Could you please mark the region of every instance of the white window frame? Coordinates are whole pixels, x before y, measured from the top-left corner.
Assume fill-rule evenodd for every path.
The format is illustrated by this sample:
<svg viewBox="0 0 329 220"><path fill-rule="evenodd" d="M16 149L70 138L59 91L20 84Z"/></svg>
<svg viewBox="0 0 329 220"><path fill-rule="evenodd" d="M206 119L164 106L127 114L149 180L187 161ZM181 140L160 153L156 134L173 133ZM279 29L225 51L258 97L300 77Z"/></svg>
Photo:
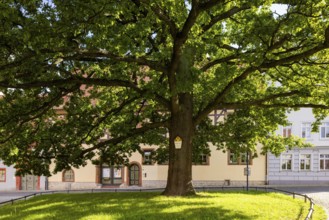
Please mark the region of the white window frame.
<svg viewBox="0 0 329 220"><path fill-rule="evenodd" d="M285 171L289 172L294 170L294 155L291 153L283 153L282 155L281 153L280 160L280 171ZM284 158L282 158L286 155L291 155L291 169L283 169L282 167Z"/></svg>
<svg viewBox="0 0 329 220"><path fill-rule="evenodd" d="M302 171L312 171L313 165L312 166L313 162L313 155L310 153L303 153L299 154L299 170ZM304 168L303 170L301 167L301 160L305 158L302 158L302 155L310 155L310 159L309 157L310 163L310 168L308 169ZM306 158L305 159L306 161Z"/></svg>
<svg viewBox="0 0 329 220"><path fill-rule="evenodd" d="M329 155L329 153L320 153L319 156L319 171L324 171L328 172L329 170L329 166L328 169L321 169L321 161L320 163L321 159L321 155ZM329 158L324 158L324 164L325 166L325 161L328 160L329 160Z"/></svg>
<svg viewBox="0 0 329 220"><path fill-rule="evenodd" d="M320 130L319 128L320 132L319 130L320 139L325 140L329 139L329 136L327 137L322 137L322 129L324 126L325 130L325 135L328 131L328 135L329 133L329 122L323 122L320 126Z"/></svg>
<svg viewBox="0 0 329 220"><path fill-rule="evenodd" d="M312 123L310 122L302 122L301 125L301 137L307 139L311 139L312 137ZM303 131L305 128L305 137L303 137ZM309 125L309 127L307 126L304 125ZM309 134L309 136L306 135ZM309 132L308 130L309 128Z"/></svg>

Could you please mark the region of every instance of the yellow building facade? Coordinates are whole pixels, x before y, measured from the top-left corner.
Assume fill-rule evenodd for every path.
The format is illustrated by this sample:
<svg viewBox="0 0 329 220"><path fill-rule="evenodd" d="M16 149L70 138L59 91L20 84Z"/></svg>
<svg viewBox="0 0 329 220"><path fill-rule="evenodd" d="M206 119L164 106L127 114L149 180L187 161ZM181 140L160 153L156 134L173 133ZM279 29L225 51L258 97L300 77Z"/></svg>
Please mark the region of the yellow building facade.
<svg viewBox="0 0 329 220"><path fill-rule="evenodd" d="M143 187L150 188L165 187L168 170L168 165L164 164L159 164L153 161L151 157L152 151L156 150L157 146L140 146L144 153L134 152L130 158L128 166L108 165L94 165L90 162L84 167L64 171L56 174L48 178L48 190L67 189L75 189L119 187ZM228 151L224 152L220 150L216 150L216 147L210 144L211 156L203 155L199 163L193 165L192 172L192 177L194 186L241 186L246 185L246 177L244 171L246 167L246 154L234 154ZM254 158L250 157L249 162L250 173L249 180L249 185L264 185L266 182L266 156L260 154L261 150L261 146L256 146L258 157ZM223 121L229 112L220 112L214 111L209 116L215 124Z"/></svg>
<svg viewBox="0 0 329 220"><path fill-rule="evenodd" d="M165 187L166 183L168 169L168 165L152 164L142 164L146 157L137 152L131 156L129 166L122 166L94 165L90 162L84 167L77 169L73 168L72 170L58 173L48 178L48 184L49 190L68 189L80 189L122 187L144 187L148 188ZM231 153L216 150L214 146L210 146L211 150L211 156L207 157L206 162L202 164L193 165L192 172L193 182L194 186L226 186L230 185L237 186L241 186L246 185L246 176L243 174L246 167L243 156L234 158ZM266 157L262 155L251 160L249 166L251 172L249 177L250 185L264 185L266 181ZM258 148L258 155L260 155L260 145ZM149 151L151 148L147 148Z"/></svg>

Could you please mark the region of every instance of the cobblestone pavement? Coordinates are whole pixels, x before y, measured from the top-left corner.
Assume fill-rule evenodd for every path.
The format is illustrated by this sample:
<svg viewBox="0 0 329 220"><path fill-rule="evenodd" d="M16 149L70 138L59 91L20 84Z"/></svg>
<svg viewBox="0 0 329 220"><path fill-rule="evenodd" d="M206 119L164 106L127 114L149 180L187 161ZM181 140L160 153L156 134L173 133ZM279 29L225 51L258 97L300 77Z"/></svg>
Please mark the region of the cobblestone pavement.
<svg viewBox="0 0 329 220"><path fill-rule="evenodd" d="M327 214L328 218L327 220L329 220L329 186L307 186L299 187L293 186L295 187L274 187L281 189L302 194L306 194L307 195L314 200L315 204L320 205L324 208Z"/></svg>

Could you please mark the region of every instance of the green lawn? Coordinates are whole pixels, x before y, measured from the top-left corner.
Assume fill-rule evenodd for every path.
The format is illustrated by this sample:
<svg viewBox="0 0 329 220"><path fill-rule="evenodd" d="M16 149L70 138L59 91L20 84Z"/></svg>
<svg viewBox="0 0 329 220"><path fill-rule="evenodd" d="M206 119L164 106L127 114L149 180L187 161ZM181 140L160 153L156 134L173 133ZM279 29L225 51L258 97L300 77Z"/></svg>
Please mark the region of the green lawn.
<svg viewBox="0 0 329 220"><path fill-rule="evenodd" d="M103 220L107 219L126 220L162 220L168 220L181 219L192 220L221 219L226 220L243 219L247 220L264 219L276 220L283 219L292 220L305 219L308 212L309 204L300 199L293 199L292 197L275 193L267 193L253 191L249 192L216 192L200 193L196 196L186 197L185 198L160 196L159 193L153 192L106 193L66 194L55 194L35 197L26 201L17 202L13 205L7 205L0 207L0 220L7 219L62 219L60 220L72 219L91 220L96 219ZM325 220L326 216L322 208L316 207L313 219Z"/></svg>

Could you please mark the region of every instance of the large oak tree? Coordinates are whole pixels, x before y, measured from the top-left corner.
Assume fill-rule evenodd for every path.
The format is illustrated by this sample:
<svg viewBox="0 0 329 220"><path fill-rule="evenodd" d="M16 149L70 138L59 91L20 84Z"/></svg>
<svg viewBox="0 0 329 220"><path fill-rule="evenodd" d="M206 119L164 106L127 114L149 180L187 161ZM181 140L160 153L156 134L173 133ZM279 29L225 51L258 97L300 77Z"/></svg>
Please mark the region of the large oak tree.
<svg viewBox="0 0 329 220"><path fill-rule="evenodd" d="M132 152L139 150L139 143L159 145L158 160L169 155L169 164L167 186L164 193L168 195L183 195L194 193L192 182L192 162L199 152L209 152L207 142L212 142L221 150L254 151L256 143L263 143L263 152L280 153L287 146L302 145L299 139L278 137L274 132L278 124L287 124L285 112L292 108L309 107L320 110L316 111L319 121L324 115L329 102L328 86L329 8L324 0L283 1L251 0L100 0L96 1L68 0L39 1L6 0L0 3L0 90L2 94L0 101L0 157L8 164L15 164L20 173L29 172L50 175L49 163L56 163L55 172L72 166L77 167L85 165L87 160L96 159L109 163L124 164ZM234 111L224 123L211 124L207 116L215 109L230 109ZM174 140L179 135L182 139L182 149L175 149ZM104 134L110 134L108 139L100 141ZM164 135L169 132L169 139ZM280 8L283 12L277 13Z"/></svg>

